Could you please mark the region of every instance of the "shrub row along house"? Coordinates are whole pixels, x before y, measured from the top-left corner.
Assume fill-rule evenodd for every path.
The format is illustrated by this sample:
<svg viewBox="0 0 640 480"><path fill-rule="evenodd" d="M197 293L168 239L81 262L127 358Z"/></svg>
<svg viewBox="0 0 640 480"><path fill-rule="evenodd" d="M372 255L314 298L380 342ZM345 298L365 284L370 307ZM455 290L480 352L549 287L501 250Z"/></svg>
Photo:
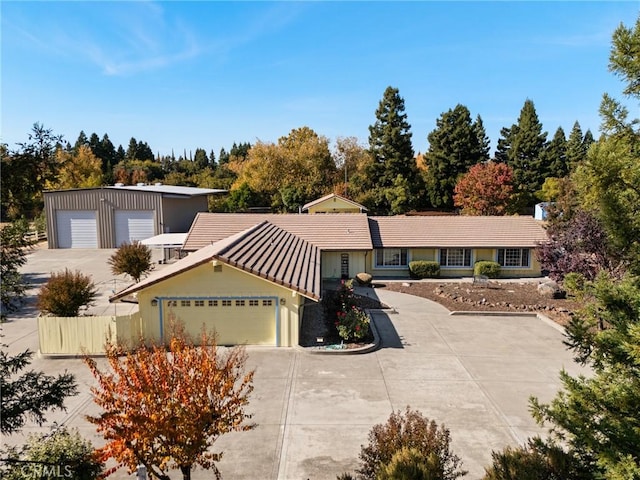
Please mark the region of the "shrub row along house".
<svg viewBox="0 0 640 480"><path fill-rule="evenodd" d="M197 335L203 327L216 330L219 344L251 344L281 346L296 346L305 302L321 299L323 280L355 277L356 273L367 272L376 278L408 276L408 264L413 260L436 261L441 265L441 276L471 276L475 262L483 260L496 261L502 265L501 274L506 277L540 276L540 267L532 252L536 243L547 238L541 224L530 217L417 216L369 217L363 213L338 213L342 211L363 211L363 207L336 195L329 195L304 207L311 214L232 214L198 213L189 231L183 248L189 255L114 295L110 301L119 301L135 296L138 302L145 338L163 339L172 319L181 319L189 333Z"/></svg>

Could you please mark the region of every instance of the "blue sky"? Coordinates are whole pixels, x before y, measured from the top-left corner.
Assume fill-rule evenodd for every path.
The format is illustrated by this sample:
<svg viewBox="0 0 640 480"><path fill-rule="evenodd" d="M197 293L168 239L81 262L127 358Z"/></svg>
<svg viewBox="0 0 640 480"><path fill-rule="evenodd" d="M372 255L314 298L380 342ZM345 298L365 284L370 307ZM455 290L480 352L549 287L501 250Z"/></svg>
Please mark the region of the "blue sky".
<svg viewBox="0 0 640 480"><path fill-rule="evenodd" d="M333 141L338 137L355 136L366 146L369 126L375 121L375 112L386 86L397 87L404 100L416 152L428 149L427 134L435 128L437 117L459 103L466 105L474 116L481 114L494 150L501 128L515 123L526 98L532 99L549 139L560 125L568 134L575 120L598 136L598 107L604 91L621 98L622 83L607 69L611 33L622 22L632 27L640 10L640 2L235 2L0 2L2 38L1 77L1 141L14 148L16 143L25 141L33 123L38 121L73 143L80 132L108 134L114 144L126 147L131 137L148 142L155 153L179 155L184 150L230 148L233 142L274 142L294 128L308 126Z"/></svg>

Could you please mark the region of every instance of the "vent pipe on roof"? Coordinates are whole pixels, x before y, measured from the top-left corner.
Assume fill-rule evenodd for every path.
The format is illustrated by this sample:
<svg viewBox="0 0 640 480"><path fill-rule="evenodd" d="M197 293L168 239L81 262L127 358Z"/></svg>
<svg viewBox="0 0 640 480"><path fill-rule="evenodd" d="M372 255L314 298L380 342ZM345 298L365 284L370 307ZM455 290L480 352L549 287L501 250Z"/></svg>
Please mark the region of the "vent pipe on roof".
<svg viewBox="0 0 640 480"><path fill-rule="evenodd" d="M115 183L115 187L123 187L124 185L123 183L117 182L119 183Z"/></svg>
<svg viewBox="0 0 640 480"><path fill-rule="evenodd" d="M141 187L145 186L147 185L143 182L140 182L136 184L136 186Z"/></svg>

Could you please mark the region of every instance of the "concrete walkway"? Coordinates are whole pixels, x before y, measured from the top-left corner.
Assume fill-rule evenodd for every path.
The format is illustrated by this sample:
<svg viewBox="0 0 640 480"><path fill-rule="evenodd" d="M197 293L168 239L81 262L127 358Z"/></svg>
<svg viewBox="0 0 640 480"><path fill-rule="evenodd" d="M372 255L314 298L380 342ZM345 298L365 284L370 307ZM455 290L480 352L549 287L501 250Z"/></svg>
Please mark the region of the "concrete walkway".
<svg viewBox="0 0 640 480"><path fill-rule="evenodd" d="M583 372L572 360L562 343L562 332L535 318L484 316L450 316L446 309L427 300L385 290L372 289L367 293L375 295L398 312L377 311L373 315L382 340L381 349L365 355L313 355L296 349L248 347L249 366L256 369L254 393L251 398L250 409L258 426L254 431L230 434L217 441L215 451L225 451L219 466L224 479L334 480L338 474L358 468L358 452L373 424L385 422L392 411L410 407L450 429L454 450L462 459L471 479L481 478L484 466L489 465L492 450L523 443L528 436L545 432L535 425L528 412L528 397L534 394L544 401L550 400L559 388L558 373L563 367L573 374ZM97 446L102 442L84 419L84 414L98 414L88 391L94 380L81 360L36 358L31 367L53 374L67 369L76 375L81 393L67 401L68 411L51 413L48 420L76 427ZM37 347L32 310L1 326L10 351ZM193 479L212 478L210 473L196 469ZM94 269L100 269L101 254L93 252ZM23 441L21 434L2 440L11 443ZM134 477L121 469L113 479ZM29 425L22 434L46 430ZM26 268L42 264L32 257ZM91 268L91 262L85 258L82 268ZM40 275L42 269L38 267L33 273Z"/></svg>

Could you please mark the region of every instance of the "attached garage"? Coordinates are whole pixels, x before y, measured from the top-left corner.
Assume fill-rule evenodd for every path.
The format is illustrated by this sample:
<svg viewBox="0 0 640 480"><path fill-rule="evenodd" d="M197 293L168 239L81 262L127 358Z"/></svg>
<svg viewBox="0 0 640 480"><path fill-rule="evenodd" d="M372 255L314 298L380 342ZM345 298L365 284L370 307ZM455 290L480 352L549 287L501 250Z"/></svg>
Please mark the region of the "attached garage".
<svg viewBox="0 0 640 480"><path fill-rule="evenodd" d="M56 213L57 231L57 238L58 248L98 248L98 240L96 211L86 210L58 210Z"/></svg>
<svg viewBox="0 0 640 480"><path fill-rule="evenodd" d="M177 300L166 299L162 301L162 305L164 324L163 329L170 328L166 319L175 318L184 319L185 332L197 343L204 327L207 332L216 331L218 345L231 345L242 344L276 346L278 342L277 327L277 298L235 297L205 297Z"/></svg>
<svg viewBox="0 0 640 480"><path fill-rule="evenodd" d="M124 243L131 243L134 241L140 241L155 236L155 228L154 211L150 210L116 210L114 216L115 226L116 246L120 246Z"/></svg>
<svg viewBox="0 0 640 480"><path fill-rule="evenodd" d="M319 301L320 291L320 250L308 242L268 222L264 221L229 238L209 245L173 263L152 272L143 280L122 290L111 297L111 301L127 300L139 302L142 336L150 341L163 342L169 338L172 327L177 323L183 325L185 332L195 339L199 338L203 328L208 332L215 331L219 345L242 344L276 346L293 346L298 344L299 327L304 306L308 300Z"/></svg>

